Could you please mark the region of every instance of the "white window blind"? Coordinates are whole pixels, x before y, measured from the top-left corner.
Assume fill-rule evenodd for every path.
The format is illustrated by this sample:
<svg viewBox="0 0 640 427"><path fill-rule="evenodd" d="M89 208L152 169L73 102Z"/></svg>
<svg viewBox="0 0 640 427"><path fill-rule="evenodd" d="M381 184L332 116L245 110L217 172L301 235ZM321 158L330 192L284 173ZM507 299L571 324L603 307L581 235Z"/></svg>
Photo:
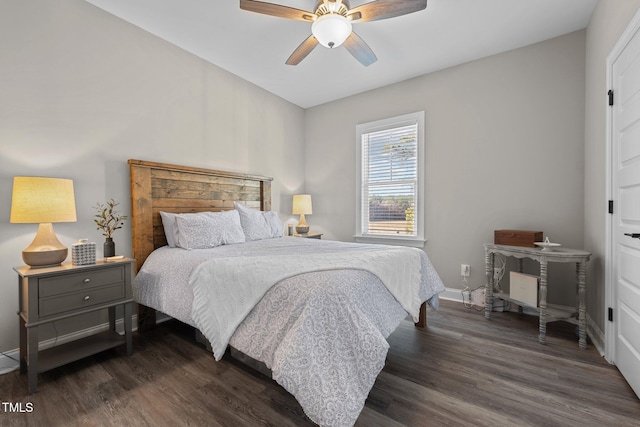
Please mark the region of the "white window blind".
<svg viewBox="0 0 640 427"><path fill-rule="evenodd" d="M423 241L421 192L423 178L421 155L423 151L422 125L424 114L422 112L357 126L357 132L359 143L359 165L358 212L356 237L367 238L388 238Z"/></svg>

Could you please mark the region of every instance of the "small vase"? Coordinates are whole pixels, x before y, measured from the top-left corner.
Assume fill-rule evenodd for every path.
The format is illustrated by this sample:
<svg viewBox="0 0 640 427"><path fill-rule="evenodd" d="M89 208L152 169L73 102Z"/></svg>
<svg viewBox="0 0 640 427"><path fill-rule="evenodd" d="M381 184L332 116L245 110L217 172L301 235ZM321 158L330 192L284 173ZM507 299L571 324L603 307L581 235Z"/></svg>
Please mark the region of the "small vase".
<svg viewBox="0 0 640 427"><path fill-rule="evenodd" d="M112 238L106 238L103 248L104 256L105 258L115 256L115 244Z"/></svg>

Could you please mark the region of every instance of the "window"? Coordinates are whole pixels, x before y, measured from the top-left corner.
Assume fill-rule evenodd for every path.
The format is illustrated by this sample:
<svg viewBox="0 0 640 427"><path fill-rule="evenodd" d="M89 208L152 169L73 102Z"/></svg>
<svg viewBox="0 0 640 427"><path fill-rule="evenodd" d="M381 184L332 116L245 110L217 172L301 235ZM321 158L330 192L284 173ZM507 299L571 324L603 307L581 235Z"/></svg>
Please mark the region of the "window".
<svg viewBox="0 0 640 427"><path fill-rule="evenodd" d="M363 124L356 126L357 142L357 176L356 241L402 244L423 247L424 241L424 112L419 112Z"/></svg>

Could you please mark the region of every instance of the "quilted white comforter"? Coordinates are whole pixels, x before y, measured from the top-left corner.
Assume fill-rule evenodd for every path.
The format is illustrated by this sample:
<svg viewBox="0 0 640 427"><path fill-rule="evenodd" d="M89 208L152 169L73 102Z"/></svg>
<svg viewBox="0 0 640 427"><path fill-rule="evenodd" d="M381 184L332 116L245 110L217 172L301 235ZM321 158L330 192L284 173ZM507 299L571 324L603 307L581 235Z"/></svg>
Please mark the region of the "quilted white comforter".
<svg viewBox="0 0 640 427"><path fill-rule="evenodd" d="M319 271L297 274L308 270L293 269L291 274L276 273L277 283L261 284L258 297L248 297L260 302L243 314L229 341L231 345L249 356L264 362L272 371L273 378L296 397L307 415L317 424L331 426L353 425L362 409L368 394L384 364L388 348L386 338L408 313L388 289L400 284L385 284L374 272L388 280L389 271L360 264L358 268L341 269L347 264L331 262ZM380 252L384 247L308 239L280 238L202 250L187 251L180 249L160 248L149 257L136 278L134 289L135 300L164 312L199 328L212 343L219 340L218 334L202 321L211 317L204 307L212 304L211 298L216 292L202 298L204 283L198 283L198 276L209 277L218 268L222 259L262 259L261 264L268 265L276 259L292 262L295 258L312 257L312 253L320 254L319 258L333 259L332 253L341 252L346 259L368 251L372 254ZM445 289L423 251L416 251L418 266L395 262L403 271L396 273L403 278L412 277L411 269L416 267L418 283L408 284L418 303L433 298L432 303L437 303L437 294ZM242 280L238 272L227 274L225 281ZM379 263L382 259L380 254L371 257Z"/></svg>

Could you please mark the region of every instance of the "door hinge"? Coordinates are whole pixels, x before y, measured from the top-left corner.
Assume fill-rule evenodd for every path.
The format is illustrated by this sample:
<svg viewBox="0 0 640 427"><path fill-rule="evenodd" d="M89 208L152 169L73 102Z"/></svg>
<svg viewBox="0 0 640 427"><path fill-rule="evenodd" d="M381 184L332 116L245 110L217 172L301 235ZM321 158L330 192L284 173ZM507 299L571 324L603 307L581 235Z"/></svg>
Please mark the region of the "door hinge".
<svg viewBox="0 0 640 427"><path fill-rule="evenodd" d="M608 104L609 106L613 106L614 104L614 94L613 90L609 90L608 93Z"/></svg>
<svg viewBox="0 0 640 427"><path fill-rule="evenodd" d="M614 202L613 200L609 200L608 203L608 212L609 214L613 214L614 212Z"/></svg>
<svg viewBox="0 0 640 427"><path fill-rule="evenodd" d="M608 309L608 321L613 322L613 310L610 306Z"/></svg>

